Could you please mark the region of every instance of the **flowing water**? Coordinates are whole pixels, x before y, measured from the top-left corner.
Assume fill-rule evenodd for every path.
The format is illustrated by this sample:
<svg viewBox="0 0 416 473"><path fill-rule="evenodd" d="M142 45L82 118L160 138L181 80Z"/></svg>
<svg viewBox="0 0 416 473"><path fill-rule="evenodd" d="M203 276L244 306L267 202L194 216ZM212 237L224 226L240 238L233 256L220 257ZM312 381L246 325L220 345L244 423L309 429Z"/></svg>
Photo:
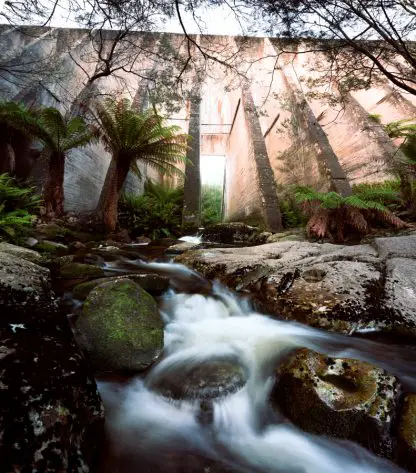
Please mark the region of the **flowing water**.
<svg viewBox="0 0 416 473"><path fill-rule="evenodd" d="M413 390L416 386L416 366L414 352L402 348L313 329L299 324L275 320L254 312L248 301L237 297L216 282L208 295L192 294L172 291L166 294L161 305L165 326L165 358L144 376L131 379L125 383L102 381L99 386L106 408L112 455L107 466L112 473L155 472L216 472L216 461L222 465L219 471L271 473L364 473L401 471L396 466L375 456L353 442L333 440L305 433L289 423L285 418L271 409L268 401L274 380L276 366L295 348L304 347L335 357L359 359L373 363L398 376L400 381ZM211 401L212 417L208 423L200 420L201 403L196 400L171 400L155 392L150 388L167 373L197 365L208 360L232 360L243 367L247 380L246 386L231 394ZM146 263L131 260L130 265L170 275L182 292L196 283L207 288L208 283L186 267L169 263Z"/></svg>

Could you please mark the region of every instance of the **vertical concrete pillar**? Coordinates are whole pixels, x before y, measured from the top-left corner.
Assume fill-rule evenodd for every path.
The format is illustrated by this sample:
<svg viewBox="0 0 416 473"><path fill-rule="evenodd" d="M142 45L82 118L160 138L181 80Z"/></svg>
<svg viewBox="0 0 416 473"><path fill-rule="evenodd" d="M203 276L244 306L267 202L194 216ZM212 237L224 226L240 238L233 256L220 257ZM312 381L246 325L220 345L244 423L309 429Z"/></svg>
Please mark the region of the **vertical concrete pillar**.
<svg viewBox="0 0 416 473"><path fill-rule="evenodd" d="M343 196L351 195L352 191L346 175L335 153L330 144L327 136L315 116L311 108L298 87L296 82L288 71L283 68L283 75L292 94L292 102L295 109L295 113L302 117L309 140L315 145L317 154L318 163L322 173L326 174L329 180L330 186L333 190Z"/></svg>
<svg viewBox="0 0 416 473"><path fill-rule="evenodd" d="M261 210L264 221L268 230L275 232L282 230L282 219L277 194L277 189L272 168L271 167L263 134L261 128L259 118L257 114L251 91L248 84L245 84L242 91L242 103L247 125L249 137L252 147L253 156L257 172L258 183L261 201Z"/></svg>
<svg viewBox="0 0 416 473"><path fill-rule="evenodd" d="M199 93L191 95L190 104L190 111L188 135L191 137L187 154L187 161L185 169L184 194L184 201L182 223L183 229L187 231L193 231L197 230L200 224L200 209L201 189L200 166L200 107L201 101Z"/></svg>

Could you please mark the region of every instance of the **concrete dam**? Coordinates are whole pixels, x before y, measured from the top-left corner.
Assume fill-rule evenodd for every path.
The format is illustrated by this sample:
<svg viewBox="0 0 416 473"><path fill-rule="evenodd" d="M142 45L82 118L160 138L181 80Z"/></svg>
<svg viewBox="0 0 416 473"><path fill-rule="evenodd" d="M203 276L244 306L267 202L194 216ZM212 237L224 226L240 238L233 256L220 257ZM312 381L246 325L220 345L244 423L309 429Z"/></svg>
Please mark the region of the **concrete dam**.
<svg viewBox="0 0 416 473"><path fill-rule="evenodd" d="M323 98L323 92L337 93L335 83L314 90L311 81L319 74L314 68L318 53L299 53L295 46L292 51L281 53L278 41L271 38L248 38L239 53L246 66L243 79L237 69L225 71L220 62L213 62L200 73L186 72L187 87L194 92L179 102L176 109L167 113L169 123L178 125L192 137L185 174L184 222L197 226L199 218L201 179L200 174L200 156L225 156L224 197L224 220L261 224L272 231L279 227L277 192L281 186L289 184L309 185L321 190L334 190L341 193L350 185L365 182L377 182L391 177L391 163L400 152L381 126L392 121L416 116L416 97L396 89L387 80L370 89L351 92L341 107L330 105ZM19 101L29 105L53 106L67 112L83 97L88 87L95 98L110 94L130 97L139 108L145 106L149 82L143 71L157 71L167 65L158 52L162 47L173 55L187 48L185 36L165 33L129 33L130 44L137 45L137 52L145 47L154 54L143 54L130 69L120 66L114 74L100 74L102 67L99 56L110 49L116 33L111 31L101 33L102 42L99 51L88 31L79 29L2 26L0 29L1 62L13 64L40 64L35 79L30 75L18 77L6 69L0 79L0 95L3 100ZM64 191L66 210L78 212L92 210L96 206L111 157L100 143L71 152L66 162ZM195 44L209 43L211 51L238 50L241 39L228 36L194 37ZM141 192L144 183L132 175L128 177L127 190ZM142 167L143 175L159 181L163 178L153 171ZM57 72L42 66L46 59L56 65ZM378 114L381 124L371 117Z"/></svg>

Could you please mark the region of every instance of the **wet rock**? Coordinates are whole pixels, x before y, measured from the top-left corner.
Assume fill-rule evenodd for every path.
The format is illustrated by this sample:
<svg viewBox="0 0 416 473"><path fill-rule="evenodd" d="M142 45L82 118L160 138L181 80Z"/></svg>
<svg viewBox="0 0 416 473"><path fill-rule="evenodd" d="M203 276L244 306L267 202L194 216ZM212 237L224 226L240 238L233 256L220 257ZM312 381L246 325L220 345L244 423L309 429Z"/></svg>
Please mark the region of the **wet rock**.
<svg viewBox="0 0 416 473"><path fill-rule="evenodd" d="M39 263L42 259L41 255L37 252L33 250L14 245L9 243L4 242L0 242L0 252L6 253L10 255L25 259L34 263Z"/></svg>
<svg viewBox="0 0 416 473"><path fill-rule="evenodd" d="M0 301L1 311L0 320L9 310L20 311L22 320L29 320L35 318L40 314L44 314L53 313L57 306L55 298L51 288L49 277L49 270L33 263L25 259L19 258L6 253L0 252Z"/></svg>
<svg viewBox="0 0 416 473"><path fill-rule="evenodd" d="M271 243L285 241L306 241L307 239L304 228L299 229L293 229L282 232L271 234L267 237L266 243Z"/></svg>
<svg viewBox="0 0 416 473"><path fill-rule="evenodd" d="M378 266L380 262L375 249L368 245L349 247L337 245L286 241L253 247L203 250L191 251L179 256L174 260L192 267L210 279L217 279L236 290L250 292L261 307L267 313L319 327L346 333L363 329L384 328L387 323L385 314L379 311L383 276Z"/></svg>
<svg viewBox="0 0 416 473"><path fill-rule="evenodd" d="M201 231L201 236L204 241L232 244L235 243L247 243L254 242L261 232L258 228L254 227L238 222L231 223L222 223L208 226Z"/></svg>
<svg viewBox="0 0 416 473"><path fill-rule="evenodd" d="M160 247L169 247L176 244L180 243L180 241L175 238L172 238L168 237L166 238L161 238L156 240L152 240L149 244L148 246L153 247L153 246Z"/></svg>
<svg viewBox="0 0 416 473"><path fill-rule="evenodd" d="M150 243L151 241L151 239L145 236L140 236L135 239L136 244L137 243Z"/></svg>
<svg viewBox="0 0 416 473"><path fill-rule="evenodd" d="M407 394L404 400L399 427L399 437L397 457L400 465L412 472L416 472L416 394Z"/></svg>
<svg viewBox="0 0 416 473"><path fill-rule="evenodd" d="M398 257L401 258L411 258L416 259L416 234L411 236L377 238L374 240L374 244L378 251L381 259L394 258Z"/></svg>
<svg viewBox="0 0 416 473"><path fill-rule="evenodd" d="M168 247L166 251L167 254L181 254L187 251L197 248L199 245L199 243L183 242L176 244Z"/></svg>
<svg viewBox="0 0 416 473"><path fill-rule="evenodd" d="M99 371L126 371L130 372L144 370L158 357L163 349L163 323L154 299L138 285L129 279L106 282L92 289L85 302L82 313L76 323L80 342L88 351L94 367Z"/></svg>
<svg viewBox="0 0 416 473"><path fill-rule="evenodd" d="M63 241L72 234L71 230L57 223L52 222L52 223L37 224L36 229L36 234L43 239L50 240L56 240Z"/></svg>
<svg viewBox="0 0 416 473"><path fill-rule="evenodd" d="M131 239L129 233L127 229L123 229L116 233L113 233L108 236L109 239L117 242L124 243L131 243Z"/></svg>
<svg viewBox="0 0 416 473"><path fill-rule="evenodd" d="M37 238L29 237L25 240L25 245L29 247L30 248L34 247L38 242Z"/></svg>
<svg viewBox="0 0 416 473"><path fill-rule="evenodd" d="M63 265L60 270L60 277L65 279L76 280L80 280L79 282L90 279L104 276L104 270L101 268L93 265L80 263L69 263Z"/></svg>
<svg viewBox="0 0 416 473"><path fill-rule="evenodd" d="M150 385L151 389L156 391L166 397L174 399L193 399L208 400L223 397L239 390L246 382L246 373L242 367L229 361L210 361L194 365L181 366L170 370L167 373L159 375L155 381Z"/></svg>
<svg viewBox="0 0 416 473"><path fill-rule="evenodd" d="M333 359L305 349L300 349L280 369L280 378L272 392L272 403L302 429L313 433L357 441L366 447L386 457L392 457L392 441L391 434L399 392L398 382L395 377L370 364L350 359Z"/></svg>
<svg viewBox="0 0 416 473"><path fill-rule="evenodd" d="M105 282L123 280L128 279L133 281L139 285L150 294L154 296L159 296L169 288L169 278L167 277L154 274L128 274L120 276L95 279L75 286L73 290L73 297L79 300L85 300L93 288Z"/></svg>
<svg viewBox="0 0 416 473"><path fill-rule="evenodd" d="M2 306L0 320L0 471L5 472L66 472L77 473L94 467L97 462L103 430L103 409L94 381L91 377L87 366L75 342L66 318L58 313L48 278L48 270L25 260L0 253L0 289Z"/></svg>
<svg viewBox="0 0 416 473"><path fill-rule="evenodd" d="M416 260L412 260L405 258L394 258L387 261L386 267L385 299L384 304L390 313L395 324L395 331L404 332L416 332Z"/></svg>
<svg viewBox="0 0 416 473"><path fill-rule="evenodd" d="M55 242L56 241L43 240L38 243L35 247L36 250L41 252L46 253L53 255L65 255L68 251L68 247L65 245L61 243Z"/></svg>

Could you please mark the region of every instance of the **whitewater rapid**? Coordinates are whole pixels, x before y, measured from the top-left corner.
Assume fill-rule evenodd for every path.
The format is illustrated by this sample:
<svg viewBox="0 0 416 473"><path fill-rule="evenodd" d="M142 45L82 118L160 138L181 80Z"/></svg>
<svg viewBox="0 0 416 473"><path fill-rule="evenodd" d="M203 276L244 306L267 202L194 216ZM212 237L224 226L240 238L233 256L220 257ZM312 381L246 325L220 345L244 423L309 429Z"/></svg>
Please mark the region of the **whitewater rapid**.
<svg viewBox="0 0 416 473"><path fill-rule="evenodd" d="M397 347L330 333L294 323L278 321L254 312L248 300L238 298L220 284L215 284L210 296L170 292L165 295L161 308L165 326L165 358L144 378L137 378L122 387L109 381L98 384L108 413L107 424L118 455L129 457L128 466L122 472L140 472L134 459L162 455L164 451L196 452L208 458L228 464L234 471L268 473L368 473L401 471L398 467L377 457L353 442L333 440L305 433L289 423L270 408L268 400L274 381L276 365L296 348L305 347L332 357L357 359L373 363L396 375L403 382L414 390L416 386L416 365L413 352L408 354ZM196 401L174 401L152 392L149 386L162 375L171 370L197 365L205 360L234 360L243 367L247 375L247 384L240 390L224 398L213 401L213 423L207 426L198 420L200 403ZM187 277L196 280L201 277L185 267L168 263L150 263L153 270L158 266L162 271L175 273L180 280Z"/></svg>

